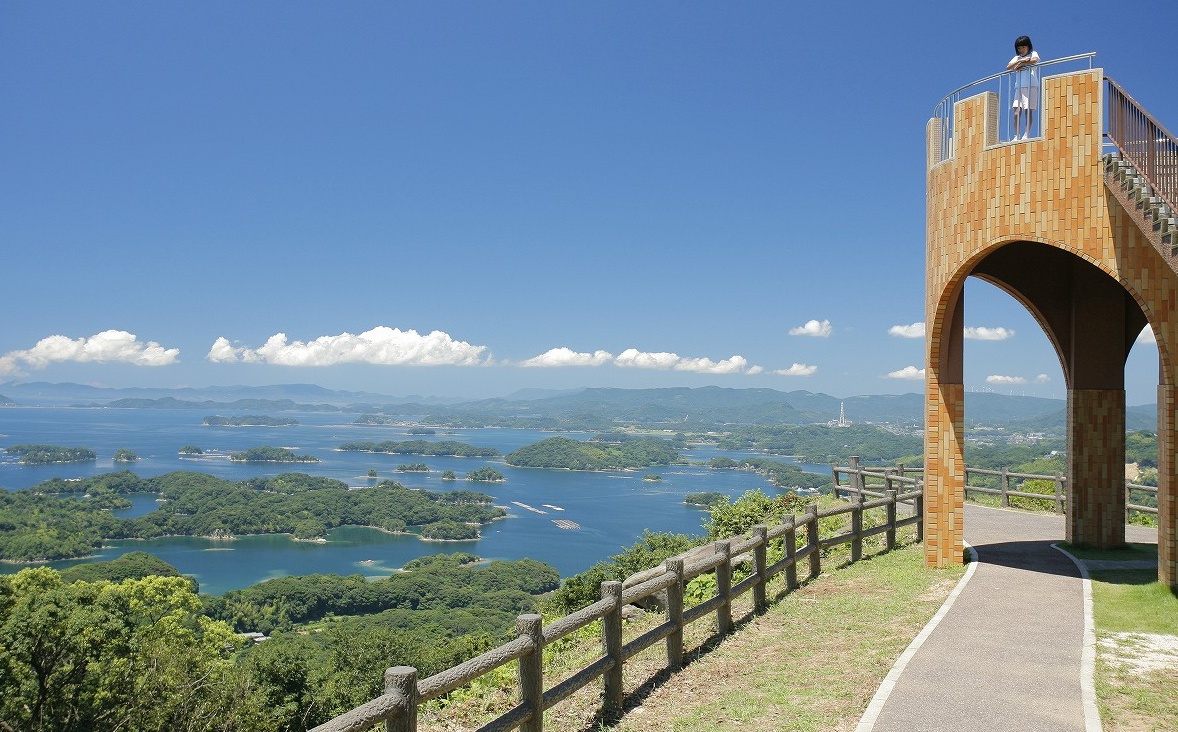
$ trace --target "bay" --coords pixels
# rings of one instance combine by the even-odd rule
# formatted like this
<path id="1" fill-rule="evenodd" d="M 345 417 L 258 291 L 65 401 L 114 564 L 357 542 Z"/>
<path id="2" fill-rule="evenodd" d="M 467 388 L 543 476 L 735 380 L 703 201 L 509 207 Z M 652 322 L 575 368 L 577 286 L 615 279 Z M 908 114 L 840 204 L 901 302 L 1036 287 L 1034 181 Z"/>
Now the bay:
<path id="1" fill-rule="evenodd" d="M 384 455 L 339 451 L 337 446 L 348 441 L 452 440 L 499 450 L 503 454 L 554 435 L 547 431 L 494 428 L 438 430 L 435 435 L 409 434 L 410 426 L 355 425 L 357 414 L 287 413 L 300 423 L 289 427 L 206 427 L 201 410 L 154 410 L 55 408 L 0 408 L 0 447 L 29 443 L 94 448 L 99 458 L 92 463 L 23 466 L 10 456 L 0 456 L 0 488 L 14 491 L 54 478 L 83 478 L 125 468 L 145 478 L 178 470 L 195 470 L 231 480 L 299 471 L 339 479 L 358 489 L 375 483 L 365 476 L 369 469 L 377 470 L 379 479 L 393 479 L 408 487 L 434 491 L 475 490 L 493 495 L 495 504 L 508 508 L 509 517 L 483 527 L 482 539 L 466 542 L 429 542 L 412 535 L 395 535 L 365 527 L 339 527 L 322 542 L 298 542 L 285 535 L 248 536 L 226 541 L 189 537 L 113 542 L 91 558 L 50 563 L 57 568 L 140 550 L 149 552 L 199 580 L 202 592 L 218 594 L 278 576 L 326 573 L 386 576 L 420 555 L 469 551 L 487 559 L 533 558 L 553 565 L 563 577 L 575 574 L 633 544 L 645 530 L 700 534 L 705 512 L 682 503 L 688 493 L 713 491 L 736 497 L 751 489 L 778 494 L 765 478 L 752 472 L 713 470 L 702 465 L 678 465 L 632 472 L 590 472 L 511 467 L 496 459 Z M 286 447 L 317 456 L 321 462 L 305 464 L 233 463 L 224 458 L 195 459 L 177 454 L 185 444 L 222 454 L 265 445 Z M 441 480 L 441 471 L 452 470 L 459 476 L 488 464 L 503 473 L 507 482 L 492 484 Z M 688 461 L 701 463 L 719 455 L 736 459 L 753 453 L 723 451 L 704 444 L 683 452 Z M 155 509 L 154 496 L 134 496 L 125 516 L 141 515 Z M 131 449 L 142 459 L 132 465 L 112 462 L 117 449 Z M 395 467 L 410 462 L 426 462 L 430 473 L 400 473 Z M 830 476 L 830 466 L 799 464 L 804 470 Z M 0 564 L 0 573 L 18 572 L 22 565 Z M 642 480 L 648 472 L 661 476 L 659 483 Z M 594 433 L 560 433 L 580 440 Z M 561 528 L 556 521 L 575 523 L 578 528 Z"/>

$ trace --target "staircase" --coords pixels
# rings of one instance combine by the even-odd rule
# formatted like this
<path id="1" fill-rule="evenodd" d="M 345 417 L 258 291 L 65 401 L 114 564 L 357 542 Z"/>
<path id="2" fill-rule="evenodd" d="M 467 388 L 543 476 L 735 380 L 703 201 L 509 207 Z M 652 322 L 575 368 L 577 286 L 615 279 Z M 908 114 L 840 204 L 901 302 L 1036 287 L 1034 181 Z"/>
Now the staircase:
<path id="1" fill-rule="evenodd" d="M 1145 234 L 1168 260 L 1178 259 L 1178 216 L 1172 206 L 1162 197 L 1158 196 L 1133 164 L 1119 150 L 1103 155 L 1105 181 L 1106 187 L 1121 204 Z M 1178 261 L 1171 261 L 1172 265 L 1178 270 Z"/>
<path id="2" fill-rule="evenodd" d="M 1106 142 L 1114 150 L 1103 157 L 1105 185 L 1177 272 L 1178 270 L 1178 223 L 1175 212 L 1178 207 L 1178 139 L 1153 117 L 1117 83 L 1105 76 L 1107 124 L 1104 135 Z"/>

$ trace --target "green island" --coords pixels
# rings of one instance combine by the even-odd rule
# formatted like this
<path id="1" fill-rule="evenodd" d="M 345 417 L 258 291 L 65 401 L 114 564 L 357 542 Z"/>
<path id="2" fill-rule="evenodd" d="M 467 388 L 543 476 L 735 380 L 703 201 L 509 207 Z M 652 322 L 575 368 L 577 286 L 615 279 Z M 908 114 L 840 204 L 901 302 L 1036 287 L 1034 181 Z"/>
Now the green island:
<path id="1" fill-rule="evenodd" d="M 719 502 L 728 500 L 725 494 L 717 492 L 699 492 L 687 494 L 684 499 L 685 504 L 707 508 Z"/>
<path id="2" fill-rule="evenodd" d="M 412 427 L 407 430 L 407 433 L 411 435 L 433 435 L 438 434 L 436 430 L 432 428 L 422 427 Z"/>
<path id="3" fill-rule="evenodd" d="M 141 458 L 134 452 L 127 449 L 118 449 L 113 456 L 113 461 L 119 463 L 129 463 L 138 461 Z"/>
<path id="4" fill-rule="evenodd" d="M 398 465 L 396 469 L 399 472 L 414 472 L 427 473 L 431 471 L 425 463 L 415 462 L 417 463 L 403 464 Z"/>
<path id="5" fill-rule="evenodd" d="M 87 556 L 110 540 L 158 538 L 164 536 L 198 536 L 228 538 L 239 535 L 287 533 L 300 540 L 322 540 L 332 528 L 344 525 L 368 526 L 391 532 L 419 531 L 426 538 L 478 538 L 478 526 L 506 515 L 502 509 L 492 506 L 490 496 L 463 490 L 441 493 L 409 489 L 388 479 L 368 488 L 352 490 L 342 481 L 299 473 L 287 473 L 232 482 L 198 472 L 178 471 L 151 478 L 140 478 L 127 470 L 79 480 L 53 479 L 21 491 L 0 492 L 0 561 L 33 562 Z M 114 516 L 110 511 L 131 506 L 125 495 L 133 493 L 153 494 L 162 499 L 158 509 L 142 516 L 124 519 Z M 463 525 L 461 535 L 450 524 Z"/>
<path id="6" fill-rule="evenodd" d="M 270 427 L 299 425 L 298 421 L 292 418 L 257 415 L 245 415 L 230 417 L 213 415 L 204 417 L 203 423 L 207 426 L 230 426 L 234 427 L 249 426 L 263 426 Z"/>
<path id="7" fill-rule="evenodd" d="M 865 461 L 893 459 L 897 455 L 921 454 L 923 450 L 923 435 L 919 433 L 901 434 L 885 430 L 873 425 L 854 425 L 842 428 L 811 424 L 807 425 L 756 425 L 744 426 L 725 435 L 717 442 L 720 449 L 741 451 L 758 450 L 781 456 L 801 456 L 805 462 L 824 463 L 845 461 L 852 453 Z"/>
<path id="8" fill-rule="evenodd" d="M 4 450 L 7 454 L 20 456 L 20 463 L 26 465 L 42 465 L 60 463 L 88 462 L 96 460 L 97 456 L 94 450 L 86 448 L 76 448 L 39 444 L 12 445 Z"/>
<path id="9" fill-rule="evenodd" d="M 367 442 L 360 441 L 346 442 L 339 446 L 339 451 L 348 451 L 410 455 L 461 457 L 497 457 L 501 454 L 494 448 L 483 448 L 455 441 L 432 442 L 423 440 Z"/>
<path id="10" fill-rule="evenodd" d="M 725 457 L 717 457 L 708 462 L 708 466 L 713 469 L 721 470 L 725 469 L 746 470 L 759 473 L 765 476 L 774 487 L 784 490 L 795 491 L 816 491 L 830 484 L 830 480 L 824 476 L 806 472 L 793 463 L 779 461 L 768 458 L 746 457 L 738 461 Z"/>
<path id="11" fill-rule="evenodd" d="M 507 464 L 519 467 L 555 468 L 575 470 L 625 470 L 672 464 L 681 460 L 680 454 L 671 442 L 657 437 L 644 437 L 610 441 L 600 437 L 585 442 L 562 436 L 557 436 L 517 449 L 504 457 Z"/>
<path id="12" fill-rule="evenodd" d="M 319 458 L 309 454 L 298 453 L 286 448 L 262 446 L 239 452 L 232 453 L 228 459 L 233 462 L 271 462 L 294 463 L 319 463 Z"/>
<path id="13" fill-rule="evenodd" d="M 178 453 L 182 455 L 203 455 L 205 451 L 201 448 L 193 445 L 186 445 L 179 449 Z"/>
<path id="14" fill-rule="evenodd" d="M 441 479 L 447 481 L 452 481 L 457 480 L 457 476 L 453 470 L 444 470 L 441 476 Z"/>
<path id="15" fill-rule="evenodd" d="M 496 469 L 486 465 L 485 467 L 467 472 L 466 480 L 474 482 L 506 482 L 506 478 Z"/>

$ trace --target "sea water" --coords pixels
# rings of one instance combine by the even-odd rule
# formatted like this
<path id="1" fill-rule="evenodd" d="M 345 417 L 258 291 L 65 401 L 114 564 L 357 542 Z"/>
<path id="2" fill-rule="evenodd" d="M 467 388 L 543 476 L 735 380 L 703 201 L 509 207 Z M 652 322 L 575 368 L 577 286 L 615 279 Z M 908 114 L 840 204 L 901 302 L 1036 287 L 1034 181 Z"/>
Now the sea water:
<path id="1" fill-rule="evenodd" d="M 286 535 L 247 536 L 228 541 L 189 537 L 113 542 L 90 558 L 50 563 L 58 568 L 96 559 L 111 559 L 136 549 L 149 552 L 199 580 L 202 592 L 218 594 L 274 577 L 318 573 L 386 576 L 412 559 L 434 553 L 470 552 L 487 559 L 533 558 L 553 565 L 563 577 L 580 572 L 637 541 L 645 531 L 701 534 L 706 512 L 682 502 L 688 493 L 714 491 L 733 497 L 757 488 L 771 495 L 778 493 L 763 476 L 751 472 L 710 469 L 703 465 L 675 465 L 632 471 L 593 472 L 510 467 L 500 458 L 462 458 L 340 452 L 337 447 L 347 441 L 449 440 L 496 449 L 503 454 L 554 435 L 550 432 L 516 429 L 437 429 L 436 435 L 410 435 L 408 426 L 354 425 L 355 413 L 287 413 L 300 423 L 289 427 L 204 427 L 205 411 L 59 408 L 0 408 L 0 448 L 27 443 L 91 448 L 99 454 L 95 462 L 23 467 L 14 457 L 0 455 L 0 489 L 17 490 L 54 478 L 82 478 L 126 468 L 145 478 L 177 470 L 202 471 L 230 481 L 297 471 L 339 479 L 359 489 L 376 483 L 365 476 L 374 468 L 380 480 L 393 479 L 408 487 L 435 491 L 472 490 L 489 494 L 510 516 L 482 527 L 482 539 L 462 542 L 426 542 L 411 534 L 396 535 L 365 527 L 339 527 L 322 542 L 296 542 Z M 232 463 L 223 457 L 198 459 L 178 454 L 188 444 L 221 454 L 262 446 L 288 447 L 320 458 L 318 463 Z M 720 455 L 737 459 L 752 454 L 700 446 L 681 451 L 688 461 L 700 464 Z M 461 479 L 470 471 L 490 465 L 505 475 L 505 483 L 472 483 Z M 132 496 L 132 506 L 119 516 L 141 515 L 156 509 L 154 495 Z M 130 449 L 142 459 L 130 465 L 112 462 L 117 449 Z M 397 465 L 419 462 L 429 465 L 430 473 L 398 473 Z M 829 476 L 830 466 L 799 464 L 805 470 Z M 22 565 L 0 564 L 0 574 L 18 571 Z M 451 469 L 460 480 L 443 482 L 440 475 Z M 568 437 L 585 440 L 594 433 L 565 433 Z M 648 473 L 662 477 L 658 483 L 642 480 Z"/>

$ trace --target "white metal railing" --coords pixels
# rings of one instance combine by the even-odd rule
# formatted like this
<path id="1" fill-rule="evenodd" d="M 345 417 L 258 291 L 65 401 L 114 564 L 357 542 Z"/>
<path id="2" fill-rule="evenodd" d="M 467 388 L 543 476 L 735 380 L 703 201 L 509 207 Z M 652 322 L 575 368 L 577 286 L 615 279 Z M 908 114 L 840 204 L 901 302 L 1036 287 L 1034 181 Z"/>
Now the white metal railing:
<path id="1" fill-rule="evenodd" d="M 1035 106 L 1029 137 L 1033 138 L 1041 136 L 1041 102 L 1043 78 L 1093 68 L 1095 52 L 1038 62 L 1032 69 L 999 72 L 968 84 L 950 93 L 934 108 L 933 119 L 939 121 L 940 136 L 938 162 L 952 158 L 954 153 L 953 128 L 954 104 L 965 98 L 990 91 L 997 95 L 999 112 L 998 142 L 1009 142 L 1015 139 L 1015 118 L 1012 112 L 1014 99 L 1023 84 L 1030 86 Z"/>

